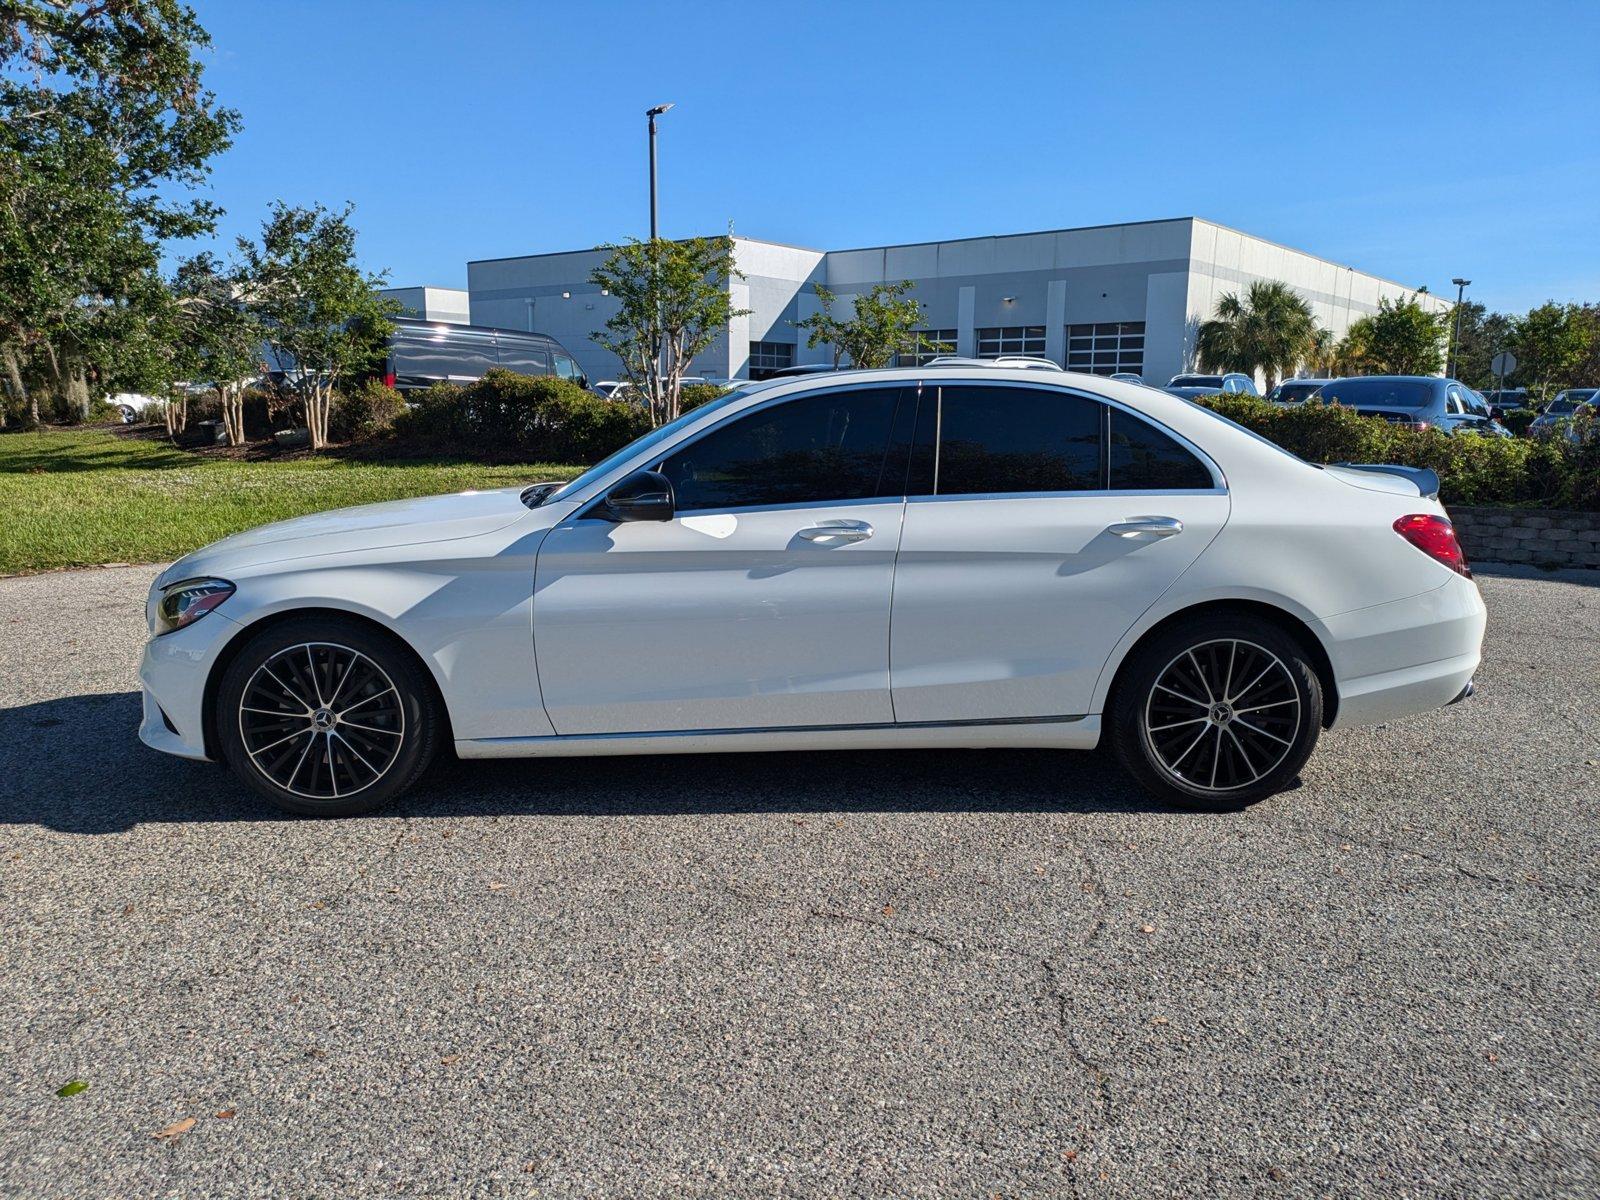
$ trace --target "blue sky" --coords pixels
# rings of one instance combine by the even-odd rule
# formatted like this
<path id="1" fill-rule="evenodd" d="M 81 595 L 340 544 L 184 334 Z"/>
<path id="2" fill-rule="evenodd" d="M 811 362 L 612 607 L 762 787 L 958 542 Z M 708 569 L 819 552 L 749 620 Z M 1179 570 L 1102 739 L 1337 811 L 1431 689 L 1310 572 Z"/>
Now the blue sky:
<path id="1" fill-rule="evenodd" d="M 1523 309 L 1546 298 L 1600 300 L 1600 3 L 1452 4 L 1206 3 L 754 3 L 545 3 L 475 0 L 191 0 L 214 39 L 206 82 L 244 116 L 244 133 L 216 166 L 209 193 L 227 209 L 222 235 L 254 232 L 270 201 L 355 203 L 362 258 L 397 284 L 464 286 L 466 260 L 590 246 L 647 233 L 644 108 L 668 100 L 678 106 L 662 120 L 662 231 L 671 236 L 734 229 L 752 237 L 832 248 L 1196 215 L 1442 294 L 1457 273 L 1474 279 L 1470 294 L 1496 308 Z"/>

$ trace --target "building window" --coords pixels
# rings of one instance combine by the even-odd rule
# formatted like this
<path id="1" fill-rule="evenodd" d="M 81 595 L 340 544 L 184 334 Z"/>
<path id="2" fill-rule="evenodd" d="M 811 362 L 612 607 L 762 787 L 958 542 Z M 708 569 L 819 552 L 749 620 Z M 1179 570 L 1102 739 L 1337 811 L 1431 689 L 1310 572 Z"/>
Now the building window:
<path id="1" fill-rule="evenodd" d="M 927 365 L 932 359 L 944 355 L 954 355 L 957 343 L 957 329 L 924 329 L 916 331 L 928 342 L 935 344 L 935 348 L 927 348 L 903 350 L 896 355 L 896 365 L 903 367 L 918 367 Z"/>
<path id="2" fill-rule="evenodd" d="M 977 330 L 977 357 L 982 358 L 994 358 L 1004 355 L 1025 355 L 1042 357 L 1045 353 L 1046 344 L 1045 327 L 1017 326 L 982 328 Z"/>
<path id="3" fill-rule="evenodd" d="M 760 380 L 768 378 L 776 371 L 793 367 L 795 346 L 789 343 L 763 342 L 751 342 L 749 346 L 748 367 L 748 375 L 751 380 Z"/>
<path id="4" fill-rule="evenodd" d="M 1145 322 L 1112 322 L 1112 323 L 1074 324 L 1067 327 L 1067 367 L 1069 371 L 1107 375 L 1118 373 L 1143 374 Z"/>

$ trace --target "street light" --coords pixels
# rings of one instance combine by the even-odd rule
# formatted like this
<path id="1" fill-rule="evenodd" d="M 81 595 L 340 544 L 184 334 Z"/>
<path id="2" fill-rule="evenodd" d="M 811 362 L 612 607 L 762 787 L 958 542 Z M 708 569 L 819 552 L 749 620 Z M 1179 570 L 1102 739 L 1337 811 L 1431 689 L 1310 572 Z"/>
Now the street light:
<path id="1" fill-rule="evenodd" d="M 653 242 L 658 237 L 657 196 L 657 143 L 656 118 L 674 107 L 674 103 L 663 103 L 647 110 L 649 141 L 649 190 L 650 212 L 650 237 Z"/>
<path id="2" fill-rule="evenodd" d="M 1458 351 L 1463 300 L 1465 287 L 1470 285 L 1471 280 L 1459 277 L 1454 277 L 1451 282 L 1458 287 L 1458 297 L 1455 315 L 1453 332 L 1447 364 L 1447 377 L 1455 379 L 1455 370 Z"/>

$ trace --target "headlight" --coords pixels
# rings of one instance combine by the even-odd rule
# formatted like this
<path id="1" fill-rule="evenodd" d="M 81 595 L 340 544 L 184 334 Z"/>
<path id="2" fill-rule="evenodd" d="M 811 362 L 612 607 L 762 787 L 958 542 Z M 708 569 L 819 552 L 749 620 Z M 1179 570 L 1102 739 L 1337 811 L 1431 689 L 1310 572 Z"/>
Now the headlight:
<path id="1" fill-rule="evenodd" d="M 166 634 L 190 625 L 223 603 L 236 589 L 229 581 L 214 578 L 184 581 L 167 587 L 157 605 L 156 635 Z"/>

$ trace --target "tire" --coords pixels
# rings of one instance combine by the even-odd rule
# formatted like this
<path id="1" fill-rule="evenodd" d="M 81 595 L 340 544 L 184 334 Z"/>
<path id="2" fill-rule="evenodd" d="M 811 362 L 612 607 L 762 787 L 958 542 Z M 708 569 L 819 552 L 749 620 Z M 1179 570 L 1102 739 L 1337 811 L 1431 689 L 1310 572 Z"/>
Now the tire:
<path id="1" fill-rule="evenodd" d="M 1215 614 L 1175 626 L 1140 646 L 1120 670 L 1108 708 L 1112 749 L 1123 766 L 1146 791 L 1175 806 L 1212 811 L 1237 811 L 1293 784 L 1314 748 L 1322 725 L 1323 699 L 1319 678 L 1302 644 L 1277 624 L 1245 615 Z"/>
<path id="2" fill-rule="evenodd" d="M 278 623 L 250 637 L 226 670 L 217 689 L 215 727 L 224 761 L 241 781 L 278 807 L 300 815 L 333 817 L 366 814 L 385 806 L 412 786 L 427 768 L 444 738 L 444 720 L 424 667 L 398 641 L 361 623 L 332 617 L 302 617 Z"/>

